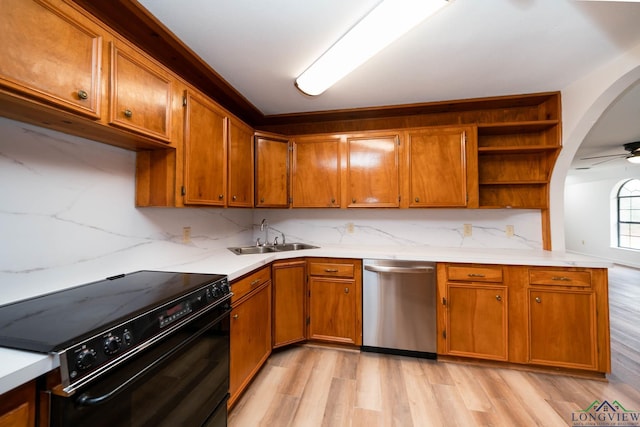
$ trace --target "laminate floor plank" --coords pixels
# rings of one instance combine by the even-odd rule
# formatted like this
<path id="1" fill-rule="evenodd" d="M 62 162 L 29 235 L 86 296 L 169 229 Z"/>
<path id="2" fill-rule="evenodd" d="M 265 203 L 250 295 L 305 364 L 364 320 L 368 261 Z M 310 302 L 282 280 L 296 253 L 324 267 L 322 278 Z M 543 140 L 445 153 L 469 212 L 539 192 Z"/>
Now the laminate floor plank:
<path id="1" fill-rule="evenodd" d="M 627 410 L 640 411 L 640 270 L 615 267 L 609 273 L 612 371 L 607 381 L 580 378 L 557 374 L 443 362 L 313 345 L 293 346 L 275 351 L 229 414 L 228 427 L 268 426 L 273 427 L 427 427 L 431 426 L 454 427 L 490 426 L 495 427 L 572 426 L 572 413 L 583 410 L 595 401 L 619 401 Z"/>

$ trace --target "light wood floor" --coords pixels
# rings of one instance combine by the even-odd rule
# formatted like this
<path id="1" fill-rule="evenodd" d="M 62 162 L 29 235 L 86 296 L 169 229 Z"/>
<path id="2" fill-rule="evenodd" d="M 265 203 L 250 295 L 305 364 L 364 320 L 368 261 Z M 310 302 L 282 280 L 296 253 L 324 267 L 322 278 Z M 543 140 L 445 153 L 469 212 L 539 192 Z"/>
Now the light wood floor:
<path id="1" fill-rule="evenodd" d="M 515 370 L 483 367 L 312 346 L 298 346 L 274 353 L 229 415 L 229 427 L 275 426 L 328 426 L 332 427 L 423 426 L 558 426 L 573 425 L 572 413 L 587 408 L 594 400 L 619 401 L 627 410 L 640 411 L 640 271 L 615 266 L 609 273 L 612 371 L 608 382 Z"/>

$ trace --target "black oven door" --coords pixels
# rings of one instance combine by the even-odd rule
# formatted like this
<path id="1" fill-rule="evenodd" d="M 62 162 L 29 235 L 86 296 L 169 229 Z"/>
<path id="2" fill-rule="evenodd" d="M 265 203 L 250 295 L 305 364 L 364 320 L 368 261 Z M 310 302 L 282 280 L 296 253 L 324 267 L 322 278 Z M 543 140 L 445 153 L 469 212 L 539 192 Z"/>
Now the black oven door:
<path id="1" fill-rule="evenodd" d="M 123 365 L 106 374 L 100 379 L 75 392 L 72 396 L 52 395 L 50 419 L 52 427 L 110 426 L 127 427 L 150 426 L 157 427 L 198 426 L 217 427 L 226 426 L 229 382 L 229 307 L 225 303 L 223 308 L 218 308 L 194 320 Z"/>

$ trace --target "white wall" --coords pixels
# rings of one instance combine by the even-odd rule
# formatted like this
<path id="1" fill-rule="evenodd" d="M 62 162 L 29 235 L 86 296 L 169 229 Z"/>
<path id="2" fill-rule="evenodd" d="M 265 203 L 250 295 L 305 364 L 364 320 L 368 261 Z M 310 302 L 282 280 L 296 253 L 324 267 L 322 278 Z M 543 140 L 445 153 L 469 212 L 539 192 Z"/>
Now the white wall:
<path id="1" fill-rule="evenodd" d="M 562 90 L 563 147 L 555 165 L 551 181 L 550 192 L 550 204 L 552 243 L 553 251 L 562 251 L 566 249 L 564 224 L 565 212 L 564 198 L 565 188 L 565 179 L 570 169 L 571 162 L 579 146 L 598 119 L 614 100 L 633 84 L 640 80 L 640 44 L 614 60 L 600 67 Z"/>
<path id="2" fill-rule="evenodd" d="M 611 245 L 612 233 L 616 231 L 611 225 L 617 218 L 611 211 L 611 205 L 615 198 L 620 182 L 632 178 L 640 179 L 640 165 L 634 165 L 630 164 L 622 166 L 580 171 L 572 171 L 567 178 L 565 189 L 565 224 L 566 250 L 573 252 L 603 258 L 619 264 L 640 268 L 640 251 L 625 249 L 621 249 Z"/>

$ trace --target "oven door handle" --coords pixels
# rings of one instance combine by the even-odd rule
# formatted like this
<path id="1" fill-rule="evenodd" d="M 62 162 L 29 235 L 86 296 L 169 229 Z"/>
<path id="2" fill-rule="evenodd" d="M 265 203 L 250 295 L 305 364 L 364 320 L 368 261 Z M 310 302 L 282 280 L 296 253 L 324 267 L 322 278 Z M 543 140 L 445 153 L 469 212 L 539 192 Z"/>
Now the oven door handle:
<path id="1" fill-rule="evenodd" d="M 191 335 L 180 344 L 169 351 L 146 366 L 129 378 L 108 392 L 100 396 L 93 397 L 85 393 L 81 394 L 75 401 L 77 405 L 87 407 L 99 405 L 107 401 L 116 396 L 155 368 L 163 363 L 177 352 L 181 350 L 187 345 L 200 336 L 226 316 L 230 314 L 231 310 L 225 311 L 225 313 L 209 323 L 196 332 Z"/>

